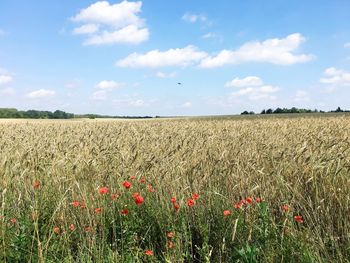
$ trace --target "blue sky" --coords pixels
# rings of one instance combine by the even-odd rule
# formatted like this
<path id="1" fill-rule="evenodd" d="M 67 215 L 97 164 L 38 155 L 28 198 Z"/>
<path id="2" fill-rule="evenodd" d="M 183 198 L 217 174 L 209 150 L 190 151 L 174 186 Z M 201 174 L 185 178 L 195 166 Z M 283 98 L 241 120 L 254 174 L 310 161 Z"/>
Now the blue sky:
<path id="1" fill-rule="evenodd" d="M 133 1 L 42 0 L 30 1 L 0 0 L 0 107 L 15 107 L 19 109 L 62 110 L 77 113 L 92 113 L 122 115 L 189 115 L 234 114 L 246 110 L 259 111 L 264 108 L 289 107 L 293 106 L 329 110 L 339 106 L 350 110 L 350 0 L 293 1 L 277 0 L 272 1 L 250 0 L 241 1 L 225 0 L 218 1 L 194 0 L 161 1 L 157 0 Z"/>

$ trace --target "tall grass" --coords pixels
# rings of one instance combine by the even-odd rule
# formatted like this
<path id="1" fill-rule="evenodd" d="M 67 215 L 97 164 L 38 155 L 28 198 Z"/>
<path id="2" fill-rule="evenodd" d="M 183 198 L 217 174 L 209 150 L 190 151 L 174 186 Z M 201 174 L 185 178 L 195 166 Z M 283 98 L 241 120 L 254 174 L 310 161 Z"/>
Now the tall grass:
<path id="1" fill-rule="evenodd" d="M 0 262 L 235 262 L 350 262 L 350 117 L 322 118 L 207 120 L 157 120 L 120 122 L 116 121 L 56 122 L 51 121 L 7 122 L 0 125 Z M 135 192 L 145 199 L 141 205 L 135 204 Z M 128 190 L 122 185 L 127 180 L 133 185 Z M 176 210 L 171 200 L 173 196 L 180 208 Z M 102 187 L 108 187 L 108 193 L 99 193 Z M 188 199 L 195 201 L 193 206 L 188 205 Z M 197 200 L 192 199 L 195 192 L 199 196 Z M 296 220 L 295 216 L 302 216 L 302 220 Z"/>

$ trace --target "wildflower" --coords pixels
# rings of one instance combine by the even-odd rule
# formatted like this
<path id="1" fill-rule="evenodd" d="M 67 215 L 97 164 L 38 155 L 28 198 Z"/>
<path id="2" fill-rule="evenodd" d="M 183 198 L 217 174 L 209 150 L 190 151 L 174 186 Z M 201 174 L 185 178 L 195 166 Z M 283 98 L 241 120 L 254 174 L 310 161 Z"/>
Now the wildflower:
<path id="1" fill-rule="evenodd" d="M 12 218 L 11 220 L 10 218 L 10 222 L 14 224 L 18 223 L 17 222 L 17 219 L 16 218 Z"/>
<path id="2" fill-rule="evenodd" d="M 194 193 L 192 196 L 192 197 L 194 200 L 198 200 L 199 196 L 197 193 Z"/>
<path id="3" fill-rule="evenodd" d="M 109 191 L 110 190 L 106 187 L 103 187 L 99 189 L 99 193 L 103 195 L 108 193 Z"/>
<path id="4" fill-rule="evenodd" d="M 101 213 L 102 209 L 103 208 L 96 208 L 95 211 L 96 215 L 97 214 Z"/>
<path id="5" fill-rule="evenodd" d="M 257 197 L 256 200 L 257 203 L 261 203 L 263 200 L 259 197 Z"/>
<path id="6" fill-rule="evenodd" d="M 176 198 L 174 197 L 173 196 L 170 200 L 171 203 L 175 204 L 176 202 Z"/>
<path id="7" fill-rule="evenodd" d="M 59 234 L 60 232 L 60 228 L 58 227 L 54 227 L 53 231 L 55 232 L 53 233 Z"/>
<path id="8" fill-rule="evenodd" d="M 246 200 L 246 203 L 251 204 L 253 201 L 254 200 L 250 197 L 249 196 Z"/>
<path id="9" fill-rule="evenodd" d="M 131 181 L 132 180 L 136 179 L 136 177 L 137 176 L 133 175 L 131 176 L 130 177 Z"/>
<path id="10" fill-rule="evenodd" d="M 233 206 L 237 209 L 240 209 L 242 205 L 240 204 L 242 203 L 237 203 Z"/>
<path id="11" fill-rule="evenodd" d="M 146 179 L 145 178 L 141 178 L 140 181 L 141 183 L 145 183 L 146 181 Z"/>
<path id="12" fill-rule="evenodd" d="M 172 249 L 174 247 L 174 243 L 172 241 L 168 241 L 167 243 L 167 247 L 170 249 Z"/>
<path id="13" fill-rule="evenodd" d="M 73 201 L 72 204 L 73 207 L 77 208 L 80 204 L 80 202 L 78 201 Z"/>
<path id="14" fill-rule="evenodd" d="M 123 184 L 123 186 L 127 189 L 129 189 L 131 187 L 131 183 L 129 181 L 125 181 Z"/>
<path id="15" fill-rule="evenodd" d="M 148 256 L 153 256 L 153 251 L 151 250 L 145 250 L 144 253 Z"/>
<path id="16" fill-rule="evenodd" d="M 40 181 L 36 180 L 33 184 L 33 188 L 35 189 L 39 189 L 41 185 Z"/>
<path id="17" fill-rule="evenodd" d="M 174 204 L 173 206 L 176 211 L 178 211 L 180 209 L 180 205 L 175 203 Z"/>
<path id="18" fill-rule="evenodd" d="M 172 238 L 174 236 L 174 232 L 168 232 L 167 235 L 168 238 Z"/>
<path id="19" fill-rule="evenodd" d="M 294 220 L 299 223 L 303 223 L 304 221 L 303 222 L 303 217 L 300 215 L 296 215 L 295 217 L 294 215 Z"/>
<path id="20" fill-rule="evenodd" d="M 187 204 L 190 208 L 191 207 L 195 205 L 195 201 L 192 199 L 188 199 Z"/>
<path id="21" fill-rule="evenodd" d="M 285 204 L 281 207 L 282 209 L 282 211 L 287 212 L 291 209 L 290 208 L 287 204 Z"/>
<path id="22" fill-rule="evenodd" d="M 111 199 L 114 200 L 120 196 L 117 194 L 111 194 Z"/>
<path id="23" fill-rule="evenodd" d="M 136 205 L 140 205 L 144 202 L 144 198 L 142 196 L 138 195 L 137 195 L 134 200 L 136 204 Z"/>
<path id="24" fill-rule="evenodd" d="M 148 191 L 150 192 L 154 192 L 155 191 L 152 185 L 148 185 Z"/>
<path id="25" fill-rule="evenodd" d="M 74 224 L 71 224 L 69 227 L 70 230 L 73 231 L 75 230 L 75 228 Z"/>
<path id="26" fill-rule="evenodd" d="M 134 198 L 136 198 L 139 194 L 136 192 L 137 193 L 133 193 L 132 196 Z"/>
<path id="27" fill-rule="evenodd" d="M 123 209 L 121 212 L 122 215 L 128 215 L 129 214 L 129 210 L 127 209 Z"/>
<path id="28" fill-rule="evenodd" d="M 225 217 L 231 215 L 231 211 L 229 210 L 225 210 L 223 213 Z"/>

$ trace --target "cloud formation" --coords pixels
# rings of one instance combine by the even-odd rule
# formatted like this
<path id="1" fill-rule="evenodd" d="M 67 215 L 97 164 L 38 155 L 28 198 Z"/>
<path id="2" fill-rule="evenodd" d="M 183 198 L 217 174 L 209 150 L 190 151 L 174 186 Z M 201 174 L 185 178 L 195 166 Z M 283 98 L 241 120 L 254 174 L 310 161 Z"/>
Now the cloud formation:
<path id="1" fill-rule="evenodd" d="M 295 54 L 295 52 L 306 39 L 299 33 L 295 33 L 287 36 L 288 37 L 280 39 L 278 38 L 268 39 L 262 42 L 257 41 L 249 42 L 244 44 L 236 50 L 222 50 L 215 56 L 211 56 L 207 57 L 200 62 L 200 67 L 205 68 L 211 68 L 220 67 L 231 64 L 239 64 L 251 62 L 262 63 L 269 63 L 283 65 L 288 65 L 307 62 L 313 59 L 313 55 L 307 54 Z"/>
<path id="2" fill-rule="evenodd" d="M 198 50 L 195 46 L 190 45 L 184 48 L 170 49 L 166 51 L 153 50 L 143 54 L 134 53 L 121 60 L 117 61 L 116 64 L 118 67 L 141 68 L 145 68 L 149 67 L 152 68 L 172 66 L 181 66 L 183 67 L 195 64 L 197 63 L 207 56 L 207 53 Z"/>
<path id="3" fill-rule="evenodd" d="M 116 4 L 111 4 L 107 1 L 99 1 L 82 10 L 72 18 L 72 21 L 78 23 L 83 23 L 83 25 L 72 30 L 74 34 L 88 35 L 86 40 L 84 41 L 84 45 L 94 45 L 117 44 L 138 44 L 149 39 L 149 31 L 145 24 L 144 20 L 138 15 L 141 11 L 142 1 L 134 2 L 123 1 Z"/>
<path id="4" fill-rule="evenodd" d="M 276 99 L 275 93 L 279 91 L 279 87 L 270 85 L 265 85 L 262 80 L 258 77 L 254 76 L 249 76 L 242 79 L 236 78 L 226 83 L 225 87 L 239 88 L 240 89 L 231 93 L 231 98 L 245 97 L 252 101 L 265 99 L 274 100 Z"/>
<path id="5" fill-rule="evenodd" d="M 329 67 L 331 68 L 327 68 L 324 72 L 324 77 L 320 79 L 320 82 L 323 84 L 327 84 L 333 86 L 350 86 L 350 72 L 348 72 L 344 70 L 337 69 L 334 67 Z"/>
<path id="6" fill-rule="evenodd" d="M 195 14 L 187 13 L 182 16 L 182 20 L 192 23 L 198 22 L 198 21 L 202 22 L 206 22 L 208 20 L 206 16 L 201 14 Z"/>
<path id="7" fill-rule="evenodd" d="M 52 90 L 41 89 L 30 92 L 26 96 L 27 98 L 32 99 L 36 99 L 47 98 L 55 96 L 56 92 Z"/>
<path id="8" fill-rule="evenodd" d="M 96 85 L 96 88 L 103 90 L 112 90 L 118 88 L 120 88 L 122 85 L 123 84 L 113 81 L 104 80 L 100 82 Z"/>

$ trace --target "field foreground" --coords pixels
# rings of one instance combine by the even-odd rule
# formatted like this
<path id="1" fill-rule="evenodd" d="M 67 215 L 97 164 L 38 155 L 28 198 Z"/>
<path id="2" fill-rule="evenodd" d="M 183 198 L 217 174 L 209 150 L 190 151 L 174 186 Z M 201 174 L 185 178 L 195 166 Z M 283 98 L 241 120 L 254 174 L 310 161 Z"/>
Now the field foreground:
<path id="1" fill-rule="evenodd" d="M 350 262 L 350 116 L 317 118 L 213 119 L 122 121 L 7 121 L 0 124 L 0 262 Z"/>

